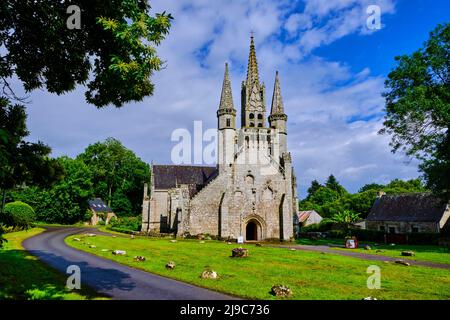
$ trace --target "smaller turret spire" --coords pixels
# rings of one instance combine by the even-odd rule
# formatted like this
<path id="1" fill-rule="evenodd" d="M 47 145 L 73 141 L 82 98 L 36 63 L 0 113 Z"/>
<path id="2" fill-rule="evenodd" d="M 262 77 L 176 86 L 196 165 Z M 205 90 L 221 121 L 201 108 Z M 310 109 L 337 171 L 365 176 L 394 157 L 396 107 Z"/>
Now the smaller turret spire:
<path id="1" fill-rule="evenodd" d="M 228 62 L 225 65 L 225 71 L 222 90 L 220 104 L 219 109 L 234 109 L 233 99 L 232 97 L 231 82 L 229 76 Z"/>
<path id="2" fill-rule="evenodd" d="M 273 95 L 272 99 L 271 114 L 272 115 L 279 114 L 284 114 L 284 108 L 281 93 L 280 83 L 279 78 L 279 74 L 277 70 L 275 79 Z"/>

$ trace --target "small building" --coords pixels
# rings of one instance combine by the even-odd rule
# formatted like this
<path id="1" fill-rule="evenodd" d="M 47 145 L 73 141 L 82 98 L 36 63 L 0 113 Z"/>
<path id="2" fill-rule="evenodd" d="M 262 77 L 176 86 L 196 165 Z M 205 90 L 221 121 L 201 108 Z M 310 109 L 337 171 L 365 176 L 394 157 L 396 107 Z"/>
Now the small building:
<path id="1" fill-rule="evenodd" d="M 313 224 L 317 224 L 321 222 L 323 218 L 314 210 L 309 210 L 311 211 L 300 211 L 297 213 L 298 219 L 299 224 L 302 226 L 308 226 Z"/>
<path id="2" fill-rule="evenodd" d="M 448 227 L 450 212 L 449 203 L 444 203 L 439 199 L 429 193 L 414 193 L 394 195 L 386 195 L 381 193 L 375 201 L 366 219 L 366 229 L 381 231 L 391 234 L 422 233 L 440 233 L 443 229 Z"/>
<path id="3" fill-rule="evenodd" d="M 99 198 L 95 198 L 95 199 L 88 200 L 89 209 L 91 210 L 92 214 L 90 225 L 94 225 L 93 226 L 97 225 L 99 220 L 102 219 L 105 221 L 105 224 L 108 224 L 112 217 L 117 218 L 117 216 L 113 213 L 112 209 L 108 206 Z"/>

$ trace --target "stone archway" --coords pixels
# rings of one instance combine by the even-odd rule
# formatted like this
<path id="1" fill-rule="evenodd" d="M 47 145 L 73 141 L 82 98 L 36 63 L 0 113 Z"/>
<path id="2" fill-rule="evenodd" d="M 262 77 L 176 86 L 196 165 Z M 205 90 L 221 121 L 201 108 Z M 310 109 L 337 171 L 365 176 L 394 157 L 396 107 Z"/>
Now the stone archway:
<path id="1" fill-rule="evenodd" d="M 264 220 L 260 217 L 256 215 L 252 215 L 246 219 L 244 219 L 242 227 L 242 235 L 245 236 L 245 241 L 259 241 L 265 238 L 265 225 Z"/>
<path id="2" fill-rule="evenodd" d="M 257 222 L 254 220 L 252 220 L 248 222 L 246 226 L 246 241 L 254 241 L 258 240 L 258 229 Z"/>

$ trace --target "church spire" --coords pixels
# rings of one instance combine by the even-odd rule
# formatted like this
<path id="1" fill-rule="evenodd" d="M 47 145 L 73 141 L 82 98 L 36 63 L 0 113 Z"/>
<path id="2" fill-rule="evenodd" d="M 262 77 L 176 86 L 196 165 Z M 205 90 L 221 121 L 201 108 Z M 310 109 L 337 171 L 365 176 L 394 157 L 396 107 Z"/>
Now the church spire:
<path id="1" fill-rule="evenodd" d="M 254 42 L 254 37 L 252 33 L 251 37 L 250 50 L 248 61 L 248 65 L 247 76 L 246 82 L 247 86 L 251 88 L 252 84 L 256 82 L 259 84 L 259 75 L 257 62 L 256 53 Z"/>
<path id="2" fill-rule="evenodd" d="M 271 115 L 280 114 L 278 115 L 284 114 L 284 108 L 281 93 L 280 83 L 279 78 L 279 74 L 277 70 L 275 79 L 273 95 L 272 99 L 271 114 Z"/>
<path id="3" fill-rule="evenodd" d="M 221 97 L 220 102 L 219 109 L 234 109 L 233 99 L 232 97 L 231 82 L 229 76 L 228 62 L 225 65 L 225 72 L 223 82 Z"/>

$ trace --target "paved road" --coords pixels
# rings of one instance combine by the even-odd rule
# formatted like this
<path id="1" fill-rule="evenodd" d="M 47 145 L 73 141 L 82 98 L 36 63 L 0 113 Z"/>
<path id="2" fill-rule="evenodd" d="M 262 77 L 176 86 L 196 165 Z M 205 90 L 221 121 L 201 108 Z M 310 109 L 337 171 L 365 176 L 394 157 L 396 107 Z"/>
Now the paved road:
<path id="1" fill-rule="evenodd" d="M 38 235 L 27 239 L 23 243 L 24 248 L 44 262 L 65 274 L 69 265 L 78 265 L 81 270 L 81 279 L 82 285 L 87 285 L 100 293 L 105 294 L 114 299 L 157 300 L 226 300 L 235 298 L 216 292 L 135 269 L 114 262 L 67 246 L 64 242 L 65 237 L 75 234 L 85 232 L 102 233 L 94 229 L 86 228 L 53 227 Z"/>
<path id="2" fill-rule="evenodd" d="M 450 264 L 438 263 L 427 261 L 420 261 L 409 259 L 404 259 L 400 255 L 398 258 L 386 256 L 376 254 L 370 254 L 352 251 L 350 250 L 336 250 L 331 247 L 323 245 L 283 245 L 281 246 L 277 246 L 275 247 L 292 249 L 309 251 L 322 252 L 339 255 L 352 257 L 369 260 L 380 261 L 385 261 L 394 262 L 397 260 L 404 260 L 412 265 L 429 267 L 436 268 L 446 269 L 450 270 Z"/>

